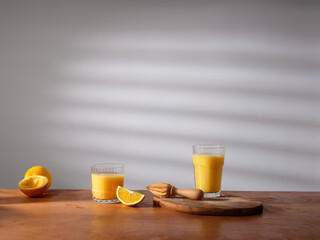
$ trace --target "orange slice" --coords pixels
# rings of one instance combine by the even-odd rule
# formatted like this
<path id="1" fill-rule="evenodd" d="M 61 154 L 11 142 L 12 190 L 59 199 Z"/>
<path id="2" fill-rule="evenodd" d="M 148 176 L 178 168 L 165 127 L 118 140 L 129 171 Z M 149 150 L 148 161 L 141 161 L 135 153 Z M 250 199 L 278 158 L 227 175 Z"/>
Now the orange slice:
<path id="1" fill-rule="evenodd" d="M 142 202 L 145 197 L 146 196 L 137 192 L 131 191 L 127 189 L 120 186 L 118 186 L 116 192 L 117 197 L 120 202 L 128 206 L 133 206 L 138 204 L 138 203 Z"/>
<path id="2" fill-rule="evenodd" d="M 40 196 L 41 195 L 47 190 L 48 178 L 43 176 L 37 175 L 33 175 L 28 177 L 27 177 L 20 181 L 18 185 L 20 190 L 25 194 L 30 197 Z"/>

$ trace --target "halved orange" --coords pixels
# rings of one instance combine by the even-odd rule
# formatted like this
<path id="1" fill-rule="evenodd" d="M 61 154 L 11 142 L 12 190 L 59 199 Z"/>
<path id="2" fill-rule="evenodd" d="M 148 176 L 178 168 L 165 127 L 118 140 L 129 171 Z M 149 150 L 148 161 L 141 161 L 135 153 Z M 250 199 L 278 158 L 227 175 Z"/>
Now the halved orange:
<path id="1" fill-rule="evenodd" d="M 40 196 L 41 195 L 47 190 L 48 178 L 44 176 L 37 175 L 33 175 L 28 177 L 27 177 L 20 181 L 18 185 L 20 190 L 25 194 L 30 197 Z"/>
<path id="2" fill-rule="evenodd" d="M 27 172 L 26 172 L 24 177 L 26 178 L 27 177 L 34 175 L 38 175 L 47 177 L 48 179 L 47 189 L 51 186 L 52 182 L 52 176 L 50 172 L 46 167 L 40 166 L 35 166 L 27 170 Z"/>
<path id="3" fill-rule="evenodd" d="M 142 202 L 145 197 L 146 196 L 140 193 L 129 190 L 120 186 L 118 186 L 116 192 L 117 197 L 120 202 L 128 206 L 132 206 L 136 205 L 141 202 Z"/>

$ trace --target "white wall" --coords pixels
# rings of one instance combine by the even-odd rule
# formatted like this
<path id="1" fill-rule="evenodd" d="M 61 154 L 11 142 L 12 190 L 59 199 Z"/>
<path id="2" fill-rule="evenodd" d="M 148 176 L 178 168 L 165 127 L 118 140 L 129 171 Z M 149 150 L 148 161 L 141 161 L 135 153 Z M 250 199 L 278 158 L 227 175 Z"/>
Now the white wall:
<path id="1" fill-rule="evenodd" d="M 320 174 L 319 152 L 320 146 L 320 30 L 320 2 L 302 1 L 149 1 L 11 1 L 0 1 L 0 188 L 17 188 L 17 184 L 29 167 L 36 165 L 48 166 L 54 177 L 53 188 L 90 188 L 90 164 L 97 162 L 122 162 L 126 164 L 125 185 L 130 188 L 141 189 L 154 182 L 167 181 L 179 187 L 193 187 L 192 143 L 218 143 L 227 145 L 226 159 L 223 180 L 223 189 L 244 190 L 319 190 Z"/>

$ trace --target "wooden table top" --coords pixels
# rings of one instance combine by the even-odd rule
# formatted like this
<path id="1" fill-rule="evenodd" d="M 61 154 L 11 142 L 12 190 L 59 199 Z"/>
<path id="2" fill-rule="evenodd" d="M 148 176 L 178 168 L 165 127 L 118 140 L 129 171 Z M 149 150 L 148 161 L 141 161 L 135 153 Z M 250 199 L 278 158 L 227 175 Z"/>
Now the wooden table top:
<path id="1" fill-rule="evenodd" d="M 17 189 L 0 189 L 0 239 L 7 239 L 93 239 L 220 239 L 320 239 L 320 192 L 236 192 L 226 191 L 225 194 L 233 194 L 259 200 L 264 204 L 264 214 L 249 216 L 203 216 L 184 214 L 153 206 L 152 195 L 147 191 L 139 191 L 147 195 L 145 200 L 136 207 L 128 207 L 120 203 L 116 204 L 100 204 L 91 200 L 91 190 L 49 190 L 45 196 L 40 198 L 28 198 Z"/>

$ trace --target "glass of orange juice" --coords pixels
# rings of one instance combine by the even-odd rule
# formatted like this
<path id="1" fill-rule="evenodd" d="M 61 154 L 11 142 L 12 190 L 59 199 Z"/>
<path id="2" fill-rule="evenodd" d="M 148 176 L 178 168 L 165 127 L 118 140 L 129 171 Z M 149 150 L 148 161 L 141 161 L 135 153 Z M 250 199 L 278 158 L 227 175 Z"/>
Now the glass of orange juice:
<path id="1" fill-rule="evenodd" d="M 91 166 L 92 188 L 92 199 L 97 202 L 102 203 L 114 203 L 119 202 L 116 195 L 116 190 L 118 186 L 123 186 L 124 180 L 124 165 L 116 163 L 98 163 Z"/>
<path id="2" fill-rule="evenodd" d="M 212 198 L 220 196 L 221 188 L 222 173 L 223 169 L 225 152 L 225 147 L 221 145 L 203 144 L 197 144 L 193 146 L 193 159 L 195 179 L 195 184 L 196 188 L 201 189 L 204 193 L 204 198 Z"/>

